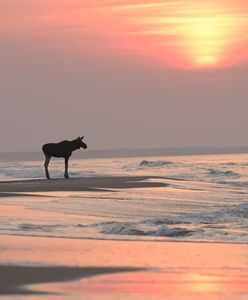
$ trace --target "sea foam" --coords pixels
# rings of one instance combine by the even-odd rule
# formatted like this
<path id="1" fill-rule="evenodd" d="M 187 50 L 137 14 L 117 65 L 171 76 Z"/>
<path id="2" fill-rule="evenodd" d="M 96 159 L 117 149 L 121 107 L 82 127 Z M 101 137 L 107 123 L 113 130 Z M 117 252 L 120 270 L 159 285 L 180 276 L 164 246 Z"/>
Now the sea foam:
<path id="1" fill-rule="evenodd" d="M 155 168 L 159 168 L 169 165 L 173 164 L 173 162 L 161 160 L 155 161 L 150 161 L 144 160 L 140 162 L 139 167 Z"/>

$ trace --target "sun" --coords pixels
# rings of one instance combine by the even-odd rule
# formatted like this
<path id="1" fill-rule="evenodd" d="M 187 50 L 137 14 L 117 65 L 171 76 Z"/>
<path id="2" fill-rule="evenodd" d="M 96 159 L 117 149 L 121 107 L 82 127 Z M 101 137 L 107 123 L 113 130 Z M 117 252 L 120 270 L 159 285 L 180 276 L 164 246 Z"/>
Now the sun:
<path id="1" fill-rule="evenodd" d="M 229 15 L 225 15 L 221 13 L 216 9 L 210 9 L 204 11 L 204 15 L 200 9 L 196 14 L 186 18 L 184 25 L 181 29 L 179 27 L 178 38 L 182 37 L 185 39 L 186 43 L 187 52 L 189 53 L 192 66 L 199 67 L 217 67 L 225 62 L 225 51 L 230 45 L 230 38 L 233 33 L 233 17 Z"/>
<path id="2" fill-rule="evenodd" d="M 185 69 L 224 68 L 244 62 L 248 61 L 247 46 L 248 18 L 248 12 L 246 6 L 241 5 L 240 0 L 215 0 L 202 1 L 196 0 L 172 0 L 168 1 L 158 0 L 154 1 L 144 0 L 123 0 L 111 5 L 108 0 L 106 6 L 101 6 L 101 9 L 94 10 L 95 16 L 94 31 L 98 31 L 103 35 L 107 35 L 108 41 L 113 41 L 109 45 L 109 51 L 113 54 L 125 55 L 129 58 L 132 54 L 139 59 L 154 63 L 162 67 Z"/>
<path id="3" fill-rule="evenodd" d="M 149 33 L 155 37 L 159 36 L 160 40 L 164 40 L 165 53 L 170 48 L 170 53 L 174 53 L 177 57 L 172 59 L 182 61 L 181 67 L 190 68 L 218 68 L 224 66 L 227 62 L 226 54 L 233 44 L 240 29 L 244 23 L 244 17 L 236 16 L 215 4 L 205 6 L 194 2 L 186 8 L 175 8 L 172 14 L 167 11 L 165 16 L 157 11 L 158 17 L 154 15 L 153 17 L 147 16 L 147 24 L 151 23 Z M 145 15 L 143 21 L 145 25 Z M 155 9 L 154 14 L 157 14 Z"/>
<path id="4" fill-rule="evenodd" d="M 197 60 L 196 59 L 196 63 L 200 66 L 209 66 L 213 65 L 218 64 L 218 60 L 216 56 L 206 55 L 204 56 L 199 56 Z"/>

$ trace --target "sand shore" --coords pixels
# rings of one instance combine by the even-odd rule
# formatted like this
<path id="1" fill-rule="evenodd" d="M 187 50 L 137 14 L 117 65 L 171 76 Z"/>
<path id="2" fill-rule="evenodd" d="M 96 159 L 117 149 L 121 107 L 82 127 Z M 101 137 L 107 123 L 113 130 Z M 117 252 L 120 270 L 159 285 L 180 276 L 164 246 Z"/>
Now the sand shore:
<path id="1" fill-rule="evenodd" d="M 134 299 L 164 299 L 165 295 L 169 299 L 220 299 L 247 299 L 248 293 L 248 245 L 236 244 L 192 243 L 176 243 L 86 240 L 64 239 L 36 237 L 12 236 L 0 236 L 0 259 L 1 263 L 0 275 L 3 279 L 0 285 L 0 295 L 19 294 L 20 299 L 25 299 L 25 294 L 29 294 L 48 293 L 47 299 L 55 299 L 54 293 L 61 293 L 61 299 L 86 299 Z M 22 287 L 35 284 L 35 286 Z"/>
<path id="2" fill-rule="evenodd" d="M 0 294 L 6 299 L 13 299 L 13 295 L 17 295 L 18 299 L 25 300 L 28 294 L 29 300 L 38 299 L 45 296 L 47 300 L 60 299 L 103 299 L 110 300 L 157 299 L 200 299 L 207 300 L 212 299 L 239 300 L 248 299 L 248 244 L 201 243 L 138 241 L 123 241 L 84 239 L 68 239 L 64 238 L 4 235 L 0 235 Z M 166 187 L 170 183 L 170 179 L 154 177 L 90 177 L 92 178 L 15 181 L 0 183 L 0 191 L 1 201 L 4 201 L 4 197 L 17 196 L 31 196 L 47 192 L 76 191 L 107 191 L 120 188 Z M 16 218 L 23 214 L 23 210 L 16 210 Z M 26 211 L 28 217 L 34 212 Z M 13 212 L 12 205 L 8 212 Z"/>
<path id="3" fill-rule="evenodd" d="M 47 180 L 43 179 L 37 180 L 10 181 L 6 182 L 0 182 L 0 196 L 4 197 L 9 196 L 13 193 L 30 193 L 35 192 L 58 191 L 99 191 L 104 191 L 121 188 L 122 189 L 135 188 L 158 187 L 164 187 L 168 185 L 168 184 L 164 182 L 159 182 L 157 179 L 160 177 L 136 176 L 111 176 L 107 177 L 87 177 L 83 178 L 63 179 L 55 179 Z"/>

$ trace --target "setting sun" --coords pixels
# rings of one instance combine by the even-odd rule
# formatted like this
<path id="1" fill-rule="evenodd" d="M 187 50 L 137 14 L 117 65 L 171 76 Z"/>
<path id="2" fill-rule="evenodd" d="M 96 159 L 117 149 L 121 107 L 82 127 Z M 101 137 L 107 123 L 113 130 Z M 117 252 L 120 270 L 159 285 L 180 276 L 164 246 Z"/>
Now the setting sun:
<path id="1" fill-rule="evenodd" d="M 150 57 L 154 60 L 162 62 L 172 67 L 185 68 L 219 68 L 237 64 L 247 59 L 247 55 L 239 53 L 245 53 L 241 49 L 246 46 L 246 36 L 245 32 L 248 26 L 247 15 L 245 11 L 238 10 L 230 0 L 227 5 L 219 1 L 211 3 L 201 3 L 194 1 L 173 1 L 153 3 L 150 1 L 140 1 L 136 3 L 130 3 L 130 1 L 123 1 L 127 3 L 114 6 L 107 7 L 105 11 L 109 18 L 116 21 L 118 18 L 118 23 L 113 22 L 113 33 L 118 34 L 121 42 L 125 44 L 124 49 L 130 49 L 138 54 Z"/>
<path id="2" fill-rule="evenodd" d="M 244 20 L 241 18 L 236 18 L 230 14 L 224 13 L 220 9 L 214 6 L 203 10 L 198 10 L 194 13 L 192 13 L 192 17 L 187 17 L 184 21 L 179 31 L 178 37 L 180 38 L 185 37 L 191 58 L 192 66 L 206 67 L 211 66 L 215 66 L 220 67 L 224 64 L 228 63 L 225 53 L 229 50 L 231 45 L 235 41 L 235 36 L 244 24 Z"/>
<path id="3" fill-rule="evenodd" d="M 206 1 L 202 2 L 194 0 L 185 1 L 181 0 L 158 1 L 144 0 L 124 0 L 120 1 L 96 0 L 90 2 L 83 0 L 78 4 L 73 1 L 70 6 L 66 0 L 61 0 L 61 5 L 55 9 L 49 1 L 44 2 L 42 9 L 37 15 L 28 15 L 28 11 L 24 9 L 22 14 L 17 12 L 14 19 L 8 18 L 8 13 L 3 14 L 0 21 L 3 34 L 19 34 L 20 29 L 33 35 L 33 40 L 43 43 L 42 47 L 51 48 L 55 47 L 59 52 L 67 55 L 68 53 L 82 57 L 87 53 L 97 55 L 99 51 L 104 56 L 111 58 L 117 57 L 129 61 L 138 61 L 143 64 L 157 65 L 162 68 L 183 69 L 203 69 L 208 68 L 219 69 L 246 63 L 248 59 L 247 43 L 248 13 L 247 5 L 241 0 L 228 0 Z"/>

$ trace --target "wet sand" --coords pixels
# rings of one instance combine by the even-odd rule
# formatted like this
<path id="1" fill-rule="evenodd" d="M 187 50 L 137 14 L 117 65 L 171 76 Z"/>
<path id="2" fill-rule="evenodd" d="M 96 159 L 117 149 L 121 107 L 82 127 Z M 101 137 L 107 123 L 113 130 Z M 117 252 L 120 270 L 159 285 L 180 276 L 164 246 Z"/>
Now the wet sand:
<path id="1" fill-rule="evenodd" d="M 208 243 L 163 242 L 155 241 L 122 241 L 87 239 L 73 239 L 26 236 L 0 235 L 0 294 L 6 299 L 13 299 L 13 294 L 17 295 L 18 299 L 26 299 L 28 294 L 29 300 L 38 299 L 45 296 L 47 300 L 64 299 L 106 299 L 110 300 L 155 299 L 200 299 L 207 300 L 212 299 L 239 300 L 248 299 L 248 244 Z M 168 185 L 169 180 L 159 182 L 158 177 L 93 177 L 91 178 L 17 181 L 0 183 L 0 197 L 7 197 L 21 195 L 22 197 L 34 194 L 55 191 L 93 191 L 117 189 L 117 188 L 164 187 Z"/>
<path id="2" fill-rule="evenodd" d="M 130 272 L 141 271 L 141 268 L 109 267 L 75 267 L 51 266 L 47 267 L 41 266 L 24 266 L 4 265 L 0 265 L 0 295 L 17 295 L 40 294 L 45 294 L 49 293 L 44 291 L 44 292 L 37 290 L 32 290 L 24 287 L 30 285 L 45 283 L 59 282 L 63 282 L 75 280 L 82 278 L 87 278 L 95 276 L 124 272 Z"/>
<path id="3" fill-rule="evenodd" d="M 56 179 L 46 180 L 42 179 L 38 180 L 30 180 L 16 181 L 0 182 L 0 196 L 4 197 L 9 196 L 14 193 L 27 193 L 38 192 L 61 191 L 104 191 L 121 188 L 122 189 L 135 188 L 158 187 L 164 187 L 169 184 L 162 182 L 157 182 L 159 177 L 137 176 L 110 176 L 108 177 L 87 177 L 83 178 L 63 179 Z"/>
<path id="4" fill-rule="evenodd" d="M 18 299 L 25 299 L 25 294 L 31 294 L 31 299 L 37 299 L 39 293 L 47 293 L 46 299 L 56 299 L 55 293 L 60 293 L 60 299 L 112 299 L 161 299 L 200 299 L 248 299 L 248 245 L 236 244 L 196 243 L 150 242 L 63 239 L 53 238 L 14 236 L 2 235 L 0 239 L 0 259 L 1 263 L 0 272 L 1 278 L 5 278 L 0 285 L 0 293 L 4 295 L 19 294 Z"/>

